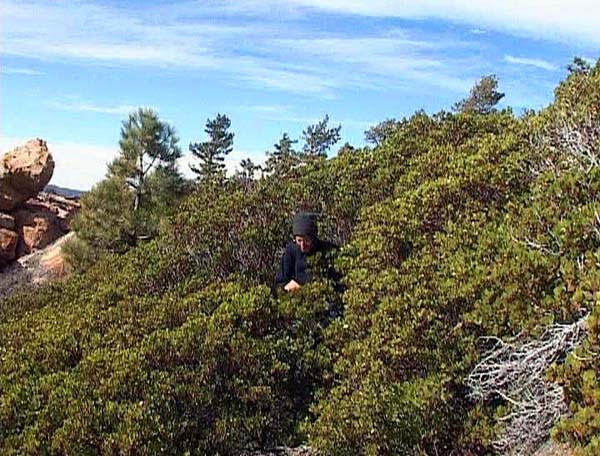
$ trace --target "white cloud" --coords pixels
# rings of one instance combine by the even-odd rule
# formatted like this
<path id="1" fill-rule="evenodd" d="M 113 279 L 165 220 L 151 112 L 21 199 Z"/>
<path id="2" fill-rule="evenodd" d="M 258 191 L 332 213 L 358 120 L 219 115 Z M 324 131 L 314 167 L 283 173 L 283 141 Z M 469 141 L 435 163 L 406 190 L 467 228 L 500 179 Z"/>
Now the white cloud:
<path id="1" fill-rule="evenodd" d="M 561 41 L 600 45 L 600 6 L 590 0 L 572 0 L 566 8 L 566 1 L 530 0 L 492 0 L 488 2 L 475 2 L 464 0 L 425 0 L 417 2 L 400 2 L 392 0 L 292 0 L 285 2 L 272 0 L 190 1 L 162 4 L 150 2 L 142 8 L 125 3 L 107 4 L 92 0 L 75 0 L 71 2 L 47 2 L 39 0 L 0 0 L 2 5 L 1 54 L 49 60 L 111 65 L 149 66 L 222 75 L 224 84 L 270 89 L 322 98 L 336 98 L 340 89 L 363 90 L 414 89 L 421 86 L 463 93 L 470 88 L 467 75 L 481 74 L 481 62 L 466 62 L 464 49 L 474 45 L 430 34 L 416 38 L 401 30 L 382 30 L 363 37 L 359 32 L 332 33 L 296 21 L 301 15 L 324 11 L 341 14 L 418 19 L 432 18 L 466 25 L 474 33 L 497 31 Z M 512 62 L 550 69 L 550 64 L 541 60 L 512 57 Z M 88 111 L 118 114 L 119 106 L 113 111 L 94 111 L 90 105 Z"/>
<path id="2" fill-rule="evenodd" d="M 134 11 L 105 6 L 82 0 L 73 3 L 3 0 L 2 54 L 55 61 L 69 61 L 108 65 L 148 65 L 171 69 L 207 70 L 225 74 L 231 82 L 243 80 L 253 87 L 266 87 L 294 93 L 333 97 L 333 89 L 340 85 L 320 71 L 316 74 L 304 67 L 295 67 L 277 60 L 255 55 L 252 51 L 264 37 L 277 32 L 262 23 L 251 26 L 234 26 L 220 23 L 208 15 L 191 20 L 183 13 L 195 9 L 207 13 L 212 7 L 191 3 L 176 5 L 166 11 L 152 6 Z"/>
<path id="3" fill-rule="evenodd" d="M 434 46 L 430 42 L 382 37 L 373 37 L 369 38 L 327 38 L 280 40 L 274 42 L 284 48 L 315 56 L 330 58 L 338 62 L 350 62 L 363 65 L 368 65 L 376 71 L 391 72 L 403 71 L 407 69 L 441 67 L 441 62 L 436 59 L 421 56 L 416 51 L 421 48 L 430 48 Z"/>
<path id="4" fill-rule="evenodd" d="M 569 43 L 577 42 L 596 46 L 600 46 L 600 3 L 595 0 L 495 0 L 482 1 L 462 0 L 423 0 L 410 2 L 391 0 L 371 0 L 367 2 L 362 0 L 292 0 L 296 5 L 339 13 L 379 17 L 394 17 L 410 19 L 418 19 L 435 18 L 473 26 L 537 38 L 542 38 Z"/>
<path id="5" fill-rule="evenodd" d="M 211 7 L 222 14 L 256 16 L 273 15 L 282 19 L 299 17 L 312 10 L 341 14 L 391 18 L 416 19 L 441 19 L 472 27 L 471 31 L 476 34 L 497 31 L 523 36 L 553 40 L 570 44 L 576 43 L 596 46 L 600 46 L 600 3 L 595 0 L 492 0 L 484 1 L 462 0 L 421 0 L 417 1 L 381 0 L 289 0 L 285 2 L 278 0 L 237 0 L 233 2 L 225 1 L 211 3 Z M 193 8 L 206 7 L 205 2 L 188 2 Z"/>
<path id="6" fill-rule="evenodd" d="M 483 29 L 478 28 L 474 28 L 470 30 L 471 33 L 475 35 L 483 35 L 487 34 L 487 31 Z"/>
<path id="7" fill-rule="evenodd" d="M 213 2 L 189 2 L 162 7 L 151 5 L 142 10 L 111 7 L 84 0 L 73 3 L 3 0 L 2 54 L 57 61 L 71 61 L 107 65 L 149 65 L 172 69 L 206 70 L 223 74 L 231 85 L 244 81 L 248 86 L 333 99 L 340 88 L 378 90 L 382 87 L 398 87 L 398 81 L 407 78 L 413 80 L 438 81 L 446 88 L 463 90 L 464 86 L 461 81 L 442 71 L 440 59 L 430 54 L 441 47 L 438 42 L 412 39 L 402 30 L 383 31 L 380 37 L 314 37 L 311 33 L 300 25 L 289 26 L 290 17 L 274 20 L 271 14 L 260 20 L 253 19 L 246 25 L 230 25 L 214 18 L 220 13 L 247 15 L 262 8 L 274 11 L 295 9 L 301 11 L 297 4 L 291 3 L 283 7 L 269 1 Z M 331 71 L 330 59 L 353 66 L 352 70 Z M 302 58 L 290 59 L 290 50 L 302 50 Z M 375 80 L 372 75 L 384 76 L 385 80 Z M 282 36 L 298 38 L 286 40 L 276 39 Z"/>
<path id="8" fill-rule="evenodd" d="M 77 103 L 59 102 L 56 101 L 52 102 L 47 102 L 48 106 L 57 109 L 76 112 L 86 112 L 112 115 L 122 117 L 126 116 L 133 111 L 137 110 L 139 106 L 129 105 L 105 106 L 97 105 L 93 103 Z"/>
<path id="9" fill-rule="evenodd" d="M 69 142 L 59 142 L 53 143 L 49 142 L 48 145 L 54 156 L 56 164 L 55 171 L 52 182 L 60 186 L 77 189 L 86 190 L 104 178 L 107 170 L 107 164 L 117 156 L 119 148 Z"/>
<path id="10" fill-rule="evenodd" d="M 55 170 L 50 183 L 62 187 L 80 190 L 89 190 L 92 186 L 105 178 L 108 164 L 118 156 L 118 146 L 111 147 L 73 142 L 54 141 L 48 138 L 47 144 L 55 162 Z M 228 175 L 232 175 L 240 169 L 239 164 L 244 158 L 249 158 L 257 165 L 265 164 L 266 158 L 264 151 L 233 150 L 224 160 Z M 0 137 L 0 155 L 26 143 L 31 138 Z M 192 154 L 188 153 L 178 160 L 179 168 L 183 175 L 189 178 L 195 178 L 194 173 L 190 170 L 189 165 L 197 160 Z"/>
<path id="11" fill-rule="evenodd" d="M 326 98 L 334 98 L 334 89 L 341 87 L 341 83 L 333 78 L 327 76 L 323 74 L 311 74 L 310 72 L 292 71 L 279 68 L 269 68 L 259 64 L 251 60 L 246 60 L 243 64 L 244 71 L 239 73 L 238 77 L 247 81 L 251 86 L 258 87 L 267 87 L 287 92 L 300 94 L 317 95 Z"/>
<path id="12" fill-rule="evenodd" d="M 247 32 L 246 28 L 216 24 L 207 20 L 191 24 L 176 18 L 170 20 L 156 13 L 151 6 L 136 11 L 102 5 L 98 2 L 79 0 L 68 2 L 48 2 L 36 0 L 3 0 L 2 5 L 2 54 L 54 60 L 82 60 L 86 61 L 160 65 L 169 67 L 175 65 L 202 68 L 215 68 L 221 64 L 219 56 L 215 51 L 215 44 L 225 37 L 230 40 L 239 34 Z"/>
<path id="13" fill-rule="evenodd" d="M 25 68 L 19 68 L 3 66 L 0 66 L 0 74 L 11 75 L 19 75 L 36 76 L 43 75 L 44 73 L 36 70 Z"/>
<path id="14" fill-rule="evenodd" d="M 451 48 L 470 46 L 469 43 L 450 41 L 443 43 L 433 41 L 415 40 L 403 35 L 397 36 L 387 36 L 344 38 L 326 38 L 277 40 L 273 43 L 288 53 L 304 56 L 308 60 L 319 60 L 330 65 L 333 63 L 352 67 L 352 71 L 345 71 L 345 85 L 349 87 L 366 88 L 373 90 L 387 89 L 391 87 L 403 87 L 409 82 L 416 82 L 457 92 L 467 91 L 470 86 L 460 75 L 463 62 L 454 62 L 452 58 L 444 55 Z"/>
<path id="15" fill-rule="evenodd" d="M 509 63 L 519 65 L 531 66 L 542 69 L 550 71 L 555 71 L 561 68 L 559 66 L 545 60 L 541 59 L 529 58 L 517 57 L 510 55 L 505 55 L 504 60 Z"/>
<path id="16" fill-rule="evenodd" d="M 210 6 L 216 13 L 237 16 L 260 17 L 271 15 L 285 21 L 316 11 L 326 11 L 332 13 L 373 17 L 412 19 L 437 19 L 470 26 L 472 33 L 477 34 L 498 31 L 523 36 L 553 40 L 570 44 L 576 43 L 598 46 L 600 42 L 600 4 L 595 0 L 489 0 L 485 1 L 463 0 L 420 0 L 416 1 L 382 0 L 236 0 L 211 2 Z M 187 2 L 187 11 L 201 8 L 206 9 L 206 1 Z"/>

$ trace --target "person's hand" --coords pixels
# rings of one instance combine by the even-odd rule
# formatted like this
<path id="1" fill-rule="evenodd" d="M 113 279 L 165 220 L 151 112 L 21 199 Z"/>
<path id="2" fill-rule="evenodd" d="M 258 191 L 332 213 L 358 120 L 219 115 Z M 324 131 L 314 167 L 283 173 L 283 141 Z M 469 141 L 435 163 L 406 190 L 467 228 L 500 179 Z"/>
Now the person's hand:
<path id="1" fill-rule="evenodd" d="M 300 289 L 301 287 L 301 285 L 297 282 L 295 280 L 291 280 L 286 286 L 285 284 L 284 290 L 288 292 L 292 292 Z"/>

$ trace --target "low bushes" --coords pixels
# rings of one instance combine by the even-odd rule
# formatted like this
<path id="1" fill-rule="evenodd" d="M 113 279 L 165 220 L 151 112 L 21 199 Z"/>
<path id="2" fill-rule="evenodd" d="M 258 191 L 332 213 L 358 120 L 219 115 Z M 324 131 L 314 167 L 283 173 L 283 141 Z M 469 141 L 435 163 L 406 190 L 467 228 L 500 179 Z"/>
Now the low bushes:
<path id="1" fill-rule="evenodd" d="M 570 443 L 581 455 L 596 454 L 598 446 L 598 310 L 600 233 L 599 174 L 588 153 L 599 154 L 593 128 L 597 121 L 598 68 L 574 72 L 558 89 L 555 103 L 540 113 L 517 118 L 509 110 L 487 114 L 417 114 L 399 122 L 377 149 L 347 150 L 340 156 L 293 169 L 285 176 L 269 176 L 241 187 L 233 181 L 204 185 L 186 199 L 155 240 L 143 243 L 123 255 L 106 256 L 82 274 L 29 295 L 14 296 L 0 305 L 0 447 L 4 454 L 237 454 L 244 449 L 307 442 L 324 454 L 491 454 L 494 441 L 504 430 L 497 420 L 507 414 L 507 404 L 499 397 L 478 404 L 470 400 L 465 379 L 486 347 L 483 337 L 539 336 L 548 324 L 573 321 L 588 312 L 588 335 L 581 348 L 552 368 L 549 377 L 563 386 L 572 414 L 557 424 L 554 437 Z M 283 246 L 290 234 L 292 214 L 299 209 L 321 212 L 319 223 L 322 235 L 343 245 L 336 264 L 344 276 L 342 285 L 318 280 L 295 295 L 282 295 L 270 288 Z M 560 133 L 566 125 L 581 136 L 586 155 L 575 155 Z"/>

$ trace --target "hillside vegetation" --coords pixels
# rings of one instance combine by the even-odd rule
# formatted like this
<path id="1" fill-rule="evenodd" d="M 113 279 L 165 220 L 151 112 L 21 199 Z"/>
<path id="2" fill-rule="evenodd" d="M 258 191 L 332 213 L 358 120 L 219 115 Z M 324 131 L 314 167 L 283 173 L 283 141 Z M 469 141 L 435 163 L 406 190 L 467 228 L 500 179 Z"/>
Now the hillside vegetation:
<path id="1" fill-rule="evenodd" d="M 5 455 L 238 454 L 245 449 L 307 443 L 324 455 L 473 455 L 494 454 L 492 443 L 502 432 L 508 405 L 499 397 L 486 402 L 471 400 L 465 380 L 486 348 L 485 335 L 506 339 L 520 334 L 534 339 L 553 323 L 570 323 L 587 314 L 587 335 L 581 347 L 551 369 L 547 376 L 564 387 L 569 413 L 553 429 L 554 438 L 570 444 L 578 455 L 597 455 L 600 446 L 600 66 L 575 68 L 557 89 L 555 101 L 543 111 L 518 117 L 510 111 L 417 113 L 392 125 L 384 140 L 375 149 L 344 148 L 335 159 L 319 159 L 251 182 L 235 180 L 202 182 L 155 238 L 119 255 L 107 255 L 84 273 L 30 295 L 16 296 L 0 303 L 0 452 Z M 292 214 L 299 209 L 318 211 L 322 236 L 342 244 L 336 267 L 343 273 L 343 289 L 321 278 L 291 296 L 271 292 L 271 286 L 283 244 L 290 234 Z"/>

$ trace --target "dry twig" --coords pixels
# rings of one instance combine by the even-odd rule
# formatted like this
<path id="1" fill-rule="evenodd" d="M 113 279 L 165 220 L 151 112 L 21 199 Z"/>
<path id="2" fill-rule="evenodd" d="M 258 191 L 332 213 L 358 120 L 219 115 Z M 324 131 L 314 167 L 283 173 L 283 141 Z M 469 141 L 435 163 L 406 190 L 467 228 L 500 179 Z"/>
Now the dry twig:
<path id="1" fill-rule="evenodd" d="M 582 318 L 569 325 L 558 324 L 549 327 L 540 338 L 529 341 L 523 341 L 518 338 L 510 342 L 491 337 L 485 339 L 494 342 L 494 346 L 486 353 L 467 379 L 472 399 L 485 401 L 500 397 L 507 402 L 508 414 L 500 419 L 504 429 L 502 434 L 494 443 L 495 449 L 501 453 L 521 456 L 532 454 L 548 437 L 549 430 L 560 417 L 567 412 L 562 389 L 559 385 L 545 380 L 545 373 L 550 365 L 566 355 L 579 345 L 585 336 L 587 316 Z"/>
<path id="2" fill-rule="evenodd" d="M 531 166 L 530 170 L 534 176 L 550 170 L 555 176 L 561 174 L 562 170 L 578 169 L 588 174 L 595 167 L 600 166 L 600 123 L 590 113 L 583 119 L 574 120 L 568 114 L 563 114 L 543 135 L 532 139 L 539 146 L 546 147 L 554 156 L 541 157 L 537 163 Z"/>

